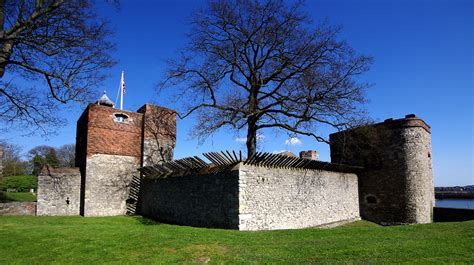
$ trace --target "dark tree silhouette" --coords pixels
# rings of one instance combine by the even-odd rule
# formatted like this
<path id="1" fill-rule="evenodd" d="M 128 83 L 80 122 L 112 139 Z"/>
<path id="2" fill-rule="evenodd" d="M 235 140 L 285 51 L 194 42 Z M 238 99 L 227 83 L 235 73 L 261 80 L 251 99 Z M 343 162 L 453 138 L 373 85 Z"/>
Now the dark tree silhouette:
<path id="1" fill-rule="evenodd" d="M 233 0 L 220 1 L 210 1 L 207 8 L 194 14 L 192 18 L 192 29 L 189 35 L 189 44 L 178 59 L 170 61 L 169 69 L 165 80 L 160 84 L 160 88 L 179 86 L 182 90 L 178 98 L 185 98 L 187 103 L 179 117 L 185 117 L 194 112 L 198 112 L 198 123 L 195 129 L 195 136 L 206 137 L 225 125 L 235 130 L 247 129 L 247 147 L 249 157 L 256 152 L 257 131 L 266 128 L 282 129 L 294 134 L 313 136 L 316 140 L 326 142 L 325 138 L 315 132 L 320 125 L 336 127 L 338 129 L 345 128 L 363 119 L 363 111 L 360 107 L 365 100 L 364 93 L 367 84 L 359 82 L 354 77 L 367 71 L 371 63 L 371 57 L 356 54 L 347 43 L 336 38 L 340 30 L 325 23 L 314 25 L 303 10 L 303 5 L 299 2 L 288 7 L 283 1 Z"/>
<path id="2" fill-rule="evenodd" d="M 60 166 L 60 162 L 57 156 L 57 152 L 55 148 L 50 146 L 44 145 L 40 145 L 42 146 L 37 146 L 32 149 L 28 152 L 28 155 L 33 166 L 33 170 L 32 174 L 34 175 L 38 175 L 41 171 L 44 166 L 47 165 L 54 167 L 58 167 Z"/>
<path id="3" fill-rule="evenodd" d="M 40 129 L 41 133 L 46 134 L 62 123 L 56 112 L 59 105 L 74 101 L 90 101 L 91 92 L 105 77 L 101 70 L 112 66 L 114 62 L 110 55 L 113 45 L 108 38 L 111 33 L 106 23 L 98 18 L 94 11 L 93 2 L 89 0 L 0 0 L 0 123 L 27 127 L 33 131 Z"/>

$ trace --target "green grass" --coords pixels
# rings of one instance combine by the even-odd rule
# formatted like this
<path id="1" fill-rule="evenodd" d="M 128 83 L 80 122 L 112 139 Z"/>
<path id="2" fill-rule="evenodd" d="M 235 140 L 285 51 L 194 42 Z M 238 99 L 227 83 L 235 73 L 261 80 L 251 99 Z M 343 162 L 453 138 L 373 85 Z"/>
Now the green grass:
<path id="1" fill-rule="evenodd" d="M 287 264 L 304 263 L 434 263 L 474 263 L 474 222 L 440 223 L 421 225 L 382 227 L 366 222 L 360 222 L 342 227 L 327 229 L 315 229 L 245 232 L 215 229 L 210 229 L 161 224 L 139 217 L 117 217 L 95 218 L 71 217 L 5 217 L 0 217 L 0 264 L 21 263 L 25 264 L 66 263 L 197 263 L 205 262 L 216 263 L 283 263 Z"/>
<path id="2" fill-rule="evenodd" d="M 19 192 L 27 192 L 31 189 L 37 189 L 37 178 L 36 176 L 26 175 L 20 175 L 18 176 L 12 176 L 4 177 L 0 179 L 0 190 L 15 189 Z"/>
<path id="3" fill-rule="evenodd" d="M 3 202 L 12 202 L 16 201 L 23 202 L 32 202 L 36 201 L 37 198 L 36 195 L 29 192 L 0 192 L 0 203 Z"/>

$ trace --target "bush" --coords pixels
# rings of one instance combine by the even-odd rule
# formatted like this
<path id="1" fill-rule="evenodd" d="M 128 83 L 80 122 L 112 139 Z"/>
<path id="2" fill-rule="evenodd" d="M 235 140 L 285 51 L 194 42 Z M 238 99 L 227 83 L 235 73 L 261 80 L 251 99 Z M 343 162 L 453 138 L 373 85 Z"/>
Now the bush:
<path id="1" fill-rule="evenodd" d="M 23 175 L 21 176 L 15 176 L 3 177 L 0 181 L 0 190 L 15 189 L 19 192 L 27 192 L 31 189 L 37 189 L 37 176 Z"/>

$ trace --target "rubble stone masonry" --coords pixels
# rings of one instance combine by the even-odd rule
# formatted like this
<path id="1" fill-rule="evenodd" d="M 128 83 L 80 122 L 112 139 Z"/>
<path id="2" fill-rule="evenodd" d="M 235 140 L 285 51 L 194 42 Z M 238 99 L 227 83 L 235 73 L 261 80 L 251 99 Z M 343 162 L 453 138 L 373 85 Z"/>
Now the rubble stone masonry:
<path id="1" fill-rule="evenodd" d="M 55 215 L 60 216 L 79 215 L 80 205 L 80 197 L 81 177 L 79 168 L 54 168 L 46 166 L 41 172 L 38 177 L 37 204 L 37 215 Z"/>
<path id="2" fill-rule="evenodd" d="M 331 159 L 332 163 L 340 163 L 357 166 L 361 166 L 365 169 L 358 173 L 361 217 L 368 220 L 387 225 L 396 224 L 428 223 L 432 222 L 432 214 L 434 203 L 434 190 L 431 155 L 430 128 L 424 121 L 414 115 L 408 115 L 403 119 L 394 120 L 389 119 L 382 123 L 362 127 L 330 135 Z"/>
<path id="3" fill-rule="evenodd" d="M 227 228 L 231 229 L 250 230 L 292 229 L 332 224 L 356 220 L 360 220 L 358 199 L 357 176 L 351 173 L 343 173 L 320 170 L 282 169 L 245 165 L 241 163 L 232 168 L 219 171 L 215 173 L 196 174 L 156 179 L 144 179 L 143 183 L 142 206 L 142 214 L 149 217 L 166 222 L 193 226 Z"/>

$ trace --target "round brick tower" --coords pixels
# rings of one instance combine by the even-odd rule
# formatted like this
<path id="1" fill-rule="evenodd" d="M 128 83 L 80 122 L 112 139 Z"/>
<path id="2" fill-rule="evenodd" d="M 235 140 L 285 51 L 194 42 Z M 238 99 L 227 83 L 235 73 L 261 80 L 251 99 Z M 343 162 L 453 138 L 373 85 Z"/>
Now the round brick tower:
<path id="1" fill-rule="evenodd" d="M 410 113 L 402 119 L 388 119 L 380 123 L 340 132 L 330 135 L 331 151 L 331 162 L 365 167 L 363 171 L 359 173 L 359 189 L 361 217 L 368 220 L 383 224 L 428 223 L 432 221 L 432 211 L 434 204 L 434 192 L 431 155 L 430 128 L 424 121 Z"/>

